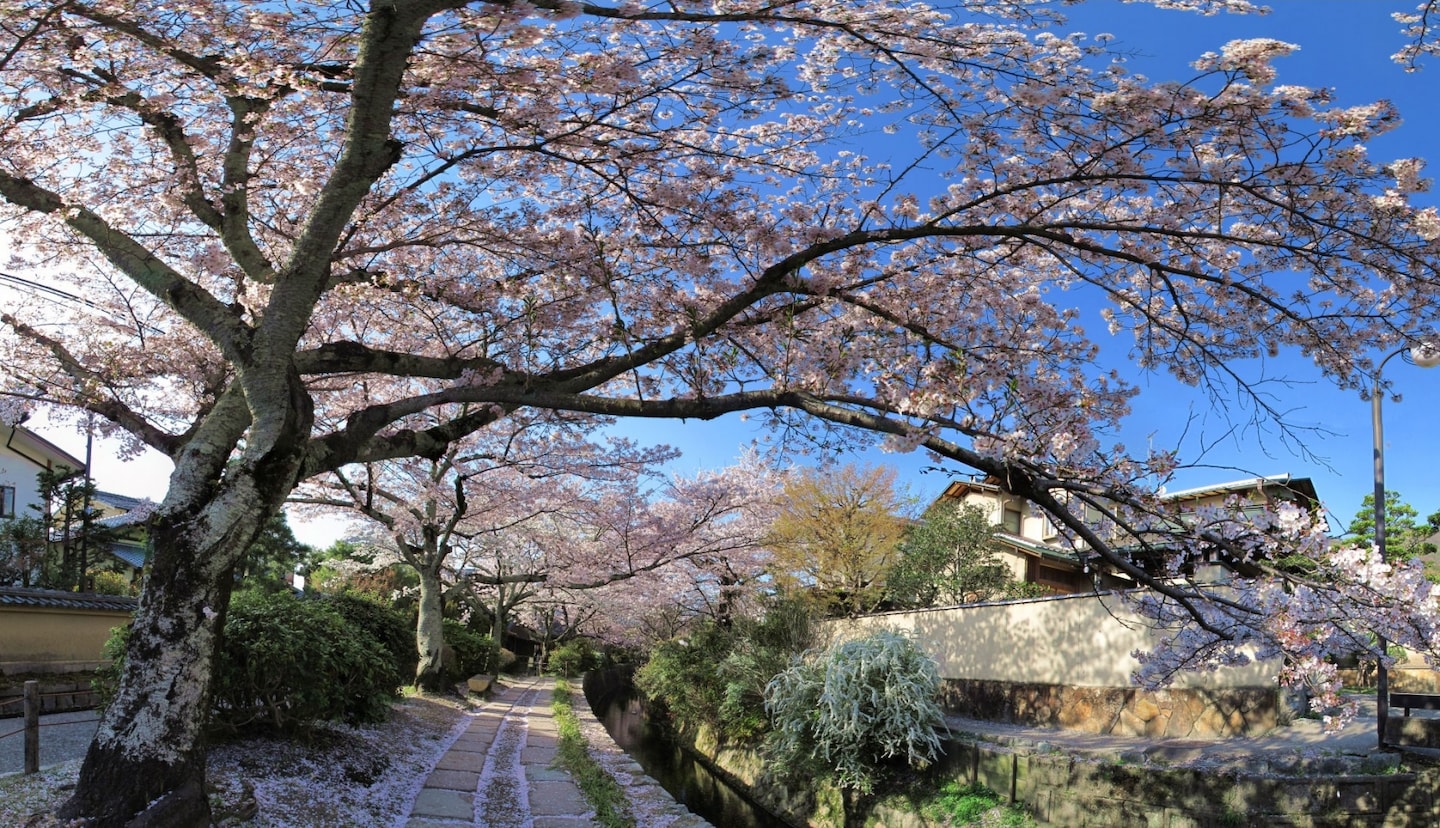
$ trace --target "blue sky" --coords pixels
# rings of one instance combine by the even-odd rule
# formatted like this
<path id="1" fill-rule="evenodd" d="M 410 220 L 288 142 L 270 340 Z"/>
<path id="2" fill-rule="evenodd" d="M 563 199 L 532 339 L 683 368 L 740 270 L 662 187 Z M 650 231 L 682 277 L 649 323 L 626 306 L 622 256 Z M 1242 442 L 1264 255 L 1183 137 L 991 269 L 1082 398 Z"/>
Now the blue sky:
<path id="1" fill-rule="evenodd" d="M 1065 29 L 1116 35 L 1115 48 L 1132 53 L 1131 69 L 1157 80 L 1189 78 L 1189 61 L 1238 37 L 1270 37 L 1299 44 L 1301 51 L 1278 62 L 1279 82 L 1333 87 L 1343 105 L 1388 98 L 1398 105 L 1406 123 L 1370 147 L 1372 158 L 1433 157 L 1432 176 L 1440 173 L 1440 59 L 1416 73 L 1408 73 L 1388 59 L 1404 42 L 1390 13 L 1414 6 L 1414 0 L 1279 0 L 1269 16 L 1197 16 L 1104 0 L 1066 9 L 1072 21 Z M 1143 389 L 1121 439 L 1134 451 L 1178 446 L 1185 462 L 1203 464 L 1180 475 L 1171 486 L 1181 488 L 1259 475 L 1285 473 L 1312 477 L 1323 500 L 1343 526 L 1371 488 L 1370 405 L 1355 394 L 1331 390 L 1301 359 L 1289 354 L 1263 364 L 1241 366 L 1253 378 L 1287 379 L 1294 385 L 1275 388 L 1275 402 L 1298 422 L 1331 432 L 1307 441 L 1310 458 L 1272 434 L 1246 427 L 1246 411 L 1227 413 L 1192 390 L 1161 376 L 1142 377 L 1125 367 L 1123 342 L 1114 344 L 1106 358 Z M 1440 485 L 1432 425 L 1440 406 L 1440 369 L 1422 371 L 1396 359 L 1386 368 L 1404 402 L 1386 404 L 1387 482 L 1425 515 L 1440 508 Z M 734 416 L 710 423 L 649 421 L 628 424 L 619 430 L 642 441 L 670 443 L 685 452 L 674 468 L 683 473 L 730 464 L 746 444 L 766 436 L 759 426 Z M 163 492 L 169 463 L 156 455 L 123 465 L 98 452 L 97 478 L 102 488 L 158 498 Z M 921 472 L 933 462 L 923 454 L 893 455 L 873 450 L 841 459 L 894 466 L 912 494 L 927 501 L 937 495 L 950 479 L 949 474 Z M 323 545 L 340 534 L 339 523 L 296 527 L 304 541 Z M 83 440 L 66 430 L 41 428 L 43 434 L 73 452 L 83 453 Z M 1088 331 L 1103 331 L 1098 316 L 1085 320 Z"/>
<path id="2" fill-rule="evenodd" d="M 1130 54 L 1130 68 L 1155 80 L 1185 80 L 1192 76 L 1190 61 L 1236 38 L 1267 37 L 1298 44 L 1300 51 L 1277 62 L 1278 82 L 1334 88 L 1339 105 L 1356 105 L 1386 98 L 1397 104 L 1405 120 L 1401 128 L 1370 145 L 1372 159 L 1416 156 L 1433 159 L 1429 174 L 1440 177 L 1440 59 L 1411 74 L 1389 59 L 1405 42 L 1391 13 L 1412 8 L 1413 0 L 1279 0 L 1268 15 L 1218 15 L 1210 17 L 1158 10 L 1146 5 L 1099 0 L 1066 9 L 1071 21 L 1065 30 L 1114 34 L 1113 48 Z M 1131 449 L 1180 447 L 1183 461 L 1198 466 L 1180 473 L 1170 486 L 1174 489 L 1282 472 L 1312 478 L 1335 523 L 1347 524 L 1373 486 L 1370 404 L 1354 393 L 1334 391 L 1303 359 L 1293 354 L 1239 368 L 1250 378 L 1289 382 L 1272 386 L 1275 404 L 1297 423 L 1320 430 L 1301 447 L 1249 425 L 1248 412 L 1215 405 L 1196 391 L 1162 376 L 1144 376 L 1126 368 L 1124 341 L 1107 346 L 1107 358 L 1143 390 L 1120 439 Z M 1430 427 L 1440 409 L 1440 369 L 1422 370 L 1396 359 L 1385 370 L 1402 402 L 1385 401 L 1386 480 L 1424 515 L 1440 509 L 1439 433 Z M 677 467 L 687 472 L 731 463 L 740 447 L 765 436 L 758 426 L 732 416 L 713 423 L 644 422 L 623 428 L 638 439 L 667 442 L 685 451 Z M 934 464 L 921 453 L 896 455 L 873 450 L 841 459 L 894 466 L 913 494 L 927 501 L 940 493 L 951 478 L 948 473 L 922 471 Z M 1104 331 L 1097 314 L 1085 321 L 1087 331 Z M 1424 203 L 1438 203 L 1433 192 Z"/>

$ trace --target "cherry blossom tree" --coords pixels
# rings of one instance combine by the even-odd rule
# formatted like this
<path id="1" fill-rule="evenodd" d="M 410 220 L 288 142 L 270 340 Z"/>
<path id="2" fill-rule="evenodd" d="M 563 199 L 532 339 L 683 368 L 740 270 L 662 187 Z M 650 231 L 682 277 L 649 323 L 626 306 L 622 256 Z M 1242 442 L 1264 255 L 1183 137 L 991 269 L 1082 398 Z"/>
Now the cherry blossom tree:
<path id="1" fill-rule="evenodd" d="M 647 498 L 621 487 L 578 503 L 583 507 L 565 522 L 551 521 L 556 533 L 544 542 L 554 558 L 558 549 L 562 577 L 549 577 L 545 584 L 581 610 L 588 607 L 586 632 L 612 643 L 631 646 L 640 643 L 649 618 L 672 607 L 689 617 L 704 616 L 723 622 L 750 608 L 771 559 L 764 542 L 776 512 L 780 479 L 755 453 L 745 453 L 736 465 L 687 477 L 670 478 L 662 489 Z"/>
<path id="2" fill-rule="evenodd" d="M 15 272 L 76 299 L 68 314 L 19 300 L 2 311 L 9 395 L 83 412 L 176 462 L 150 531 L 156 548 L 121 679 L 64 812 L 97 824 L 205 825 L 203 722 L 212 658 L 238 559 L 297 484 L 361 463 L 444 456 L 450 445 L 525 410 L 686 419 L 751 410 L 775 425 L 856 446 L 876 437 L 993 475 L 1052 513 L 1056 523 L 1196 620 L 1197 648 L 1257 637 L 1310 658 L 1316 602 L 1273 621 L 1271 585 L 1300 576 L 1281 569 L 1232 601 L 1148 572 L 1069 510 L 1086 499 L 1109 504 L 1118 525 L 1136 530 L 1158 509 L 1146 486 L 1173 468 L 1172 455 L 1139 456 L 1107 443 L 1138 387 L 1093 365 L 1097 347 L 1079 324 L 1079 300 L 1105 301 L 1113 330 L 1134 333 L 1133 363 L 1197 384 L 1231 382 L 1230 362 L 1284 349 L 1302 352 L 1340 388 L 1367 389 L 1373 360 L 1440 316 L 1435 279 L 1440 216 L 1410 201 L 1426 185 L 1419 160 L 1372 161 L 1364 146 L 1398 121 L 1387 103 L 1338 109 L 1325 91 L 1278 83 L 1273 63 L 1293 47 L 1273 40 L 1236 41 L 1198 58 L 1192 82 L 1150 83 L 1109 60 L 1101 43 L 1066 34 L 1046 5 L 1015 0 L 954 0 L 936 8 L 890 0 L 476 1 L 0 0 L 0 211 Z M 1377 623 L 1412 622 L 1395 601 L 1429 600 L 1378 562 L 1340 556 L 1314 594 L 1371 606 Z M 1175 557 L 1202 553 L 1202 541 L 1244 556 L 1281 541 L 1320 557 L 1333 554 L 1306 534 L 1239 531 L 1176 535 Z M 1430 49 L 1429 3 L 1412 25 L 1409 61 Z M 1246 0 L 1155 0 L 1161 6 L 1245 11 Z"/>
<path id="3" fill-rule="evenodd" d="M 393 460 L 338 470 L 305 485 L 292 501 L 313 506 L 346 509 L 372 520 L 384 537 L 377 540 L 419 577 L 416 684 L 438 690 L 445 683 L 443 600 L 450 593 L 492 617 L 497 642 L 518 608 L 529 603 L 573 605 L 572 619 L 610 618 L 602 600 L 579 597 L 617 582 L 639 578 L 651 583 L 675 567 L 694 572 L 717 560 L 732 568 L 758 546 L 769 511 L 774 477 L 754 455 L 735 467 L 689 479 L 662 477 L 657 469 L 677 455 L 670 447 L 641 448 L 626 440 L 591 441 L 591 433 L 607 421 L 593 416 L 565 416 L 553 412 L 538 416 L 514 415 L 503 423 L 451 444 L 440 458 Z M 661 600 L 664 593 L 652 592 L 650 601 Z"/>
<path id="4" fill-rule="evenodd" d="M 475 576 L 482 564 L 474 557 L 480 550 L 497 549 L 496 539 L 508 534 L 520 534 L 524 525 L 566 507 L 568 501 L 584 494 L 569 481 L 582 478 L 600 482 L 633 481 L 676 455 L 668 448 L 641 450 L 628 441 L 590 442 L 586 435 L 605 423 L 601 418 L 551 415 L 509 418 L 503 428 L 487 429 L 450 444 L 439 458 L 407 458 L 338 469 L 306 485 L 291 502 L 349 510 L 371 520 L 383 533 L 382 545 L 392 549 L 399 560 L 413 569 L 419 580 L 416 642 L 418 657 L 416 685 L 435 691 L 445 684 L 443 602 L 446 591 Z M 500 558 L 481 555 L 496 562 L 496 584 L 508 584 L 499 573 Z M 511 602 L 527 598 L 522 586 L 512 590 Z M 498 630 L 503 630 L 503 611 L 496 613 Z"/>

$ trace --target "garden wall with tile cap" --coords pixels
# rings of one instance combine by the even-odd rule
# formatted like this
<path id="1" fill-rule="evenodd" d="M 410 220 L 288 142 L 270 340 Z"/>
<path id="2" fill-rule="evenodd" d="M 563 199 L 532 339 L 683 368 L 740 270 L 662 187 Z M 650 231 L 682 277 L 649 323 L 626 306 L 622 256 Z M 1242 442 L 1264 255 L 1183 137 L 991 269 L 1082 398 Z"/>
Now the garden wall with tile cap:
<path id="1" fill-rule="evenodd" d="M 113 628 L 128 624 L 137 603 L 133 598 L 47 590 L 0 587 L 0 673 L 12 677 L 20 674 L 73 673 L 91 671 L 104 661 L 103 647 Z"/>

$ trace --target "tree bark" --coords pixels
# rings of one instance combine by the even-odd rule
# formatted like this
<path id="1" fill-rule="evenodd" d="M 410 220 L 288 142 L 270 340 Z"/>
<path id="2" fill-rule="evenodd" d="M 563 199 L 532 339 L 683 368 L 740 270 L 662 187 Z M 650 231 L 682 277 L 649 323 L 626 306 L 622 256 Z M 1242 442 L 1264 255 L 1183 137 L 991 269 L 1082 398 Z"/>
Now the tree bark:
<path id="1" fill-rule="evenodd" d="M 209 710 L 213 656 L 233 584 L 229 569 L 265 520 L 254 512 L 228 528 L 227 537 L 205 543 L 203 530 L 190 522 L 153 527 L 156 555 L 133 626 L 117 695 L 106 710 L 82 766 L 76 792 L 60 811 L 62 817 L 87 817 L 92 828 L 159 826 L 181 828 L 209 826 L 210 813 L 205 791 L 205 746 L 203 736 Z M 177 566 L 182 558 L 199 566 Z"/>
<path id="2" fill-rule="evenodd" d="M 416 685 L 426 691 L 437 692 L 443 690 L 448 666 L 446 656 L 443 622 L 443 586 L 437 569 L 426 567 L 416 567 L 420 580 L 420 593 L 416 635 L 416 642 L 419 659 L 416 670 Z"/>
<path id="3" fill-rule="evenodd" d="M 57 813 L 63 818 L 80 818 L 88 828 L 204 828 L 210 824 L 210 810 L 205 788 L 206 752 L 204 737 L 212 695 L 213 662 L 234 583 L 234 568 L 295 486 L 313 422 L 313 403 L 293 368 L 254 384 L 255 392 L 227 395 L 178 457 L 167 495 L 149 529 L 155 550 L 136 615 L 116 696 L 106 709 L 82 765 L 75 792 Z M 263 422 L 250 414 L 263 410 Z"/>

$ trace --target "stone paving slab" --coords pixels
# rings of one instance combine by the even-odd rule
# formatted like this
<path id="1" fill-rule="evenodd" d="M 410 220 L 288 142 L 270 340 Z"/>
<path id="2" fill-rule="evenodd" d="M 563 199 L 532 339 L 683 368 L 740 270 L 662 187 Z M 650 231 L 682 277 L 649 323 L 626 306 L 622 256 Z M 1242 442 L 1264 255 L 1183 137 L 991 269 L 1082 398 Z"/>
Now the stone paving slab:
<path id="1" fill-rule="evenodd" d="M 482 753 L 486 753 L 493 742 L 494 733 L 480 735 L 463 735 L 456 740 L 450 749 L 455 750 Z"/>
<path id="2" fill-rule="evenodd" d="M 547 765 L 553 762 L 558 752 L 556 748 L 550 747 L 526 747 L 521 752 L 521 759 L 522 763 L 528 766 L 534 764 Z"/>
<path id="3" fill-rule="evenodd" d="M 474 794 L 426 787 L 421 789 L 410 812 L 413 817 L 425 817 L 471 821 L 474 815 Z"/>
<path id="4" fill-rule="evenodd" d="M 526 766 L 526 778 L 532 782 L 560 781 L 569 780 L 571 777 L 567 771 L 542 765 L 535 766 Z"/>
<path id="5" fill-rule="evenodd" d="M 439 761 L 436 765 L 436 770 L 447 770 L 479 772 L 483 769 L 486 756 L 485 752 L 476 752 L 450 749 Z"/>
<path id="6" fill-rule="evenodd" d="M 479 771 L 468 771 L 437 769 L 428 776 L 424 783 L 424 788 L 438 788 L 473 793 L 477 788 L 480 775 Z"/>
<path id="7" fill-rule="evenodd" d="M 537 817 L 542 816 L 594 814 L 588 803 L 573 781 L 567 779 L 562 781 L 534 781 L 529 785 L 531 813 Z"/>

